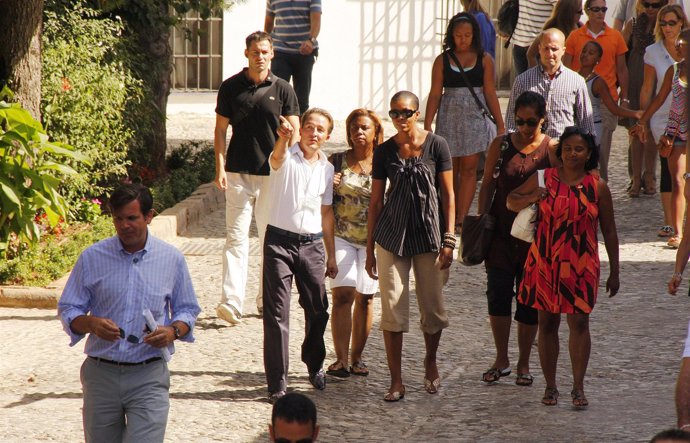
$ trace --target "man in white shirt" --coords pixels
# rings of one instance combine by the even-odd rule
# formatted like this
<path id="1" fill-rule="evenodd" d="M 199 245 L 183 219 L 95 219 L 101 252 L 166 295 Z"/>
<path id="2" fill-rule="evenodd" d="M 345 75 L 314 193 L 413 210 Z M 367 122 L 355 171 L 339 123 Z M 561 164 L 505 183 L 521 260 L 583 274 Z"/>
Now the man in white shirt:
<path id="1" fill-rule="evenodd" d="M 294 129 L 283 116 L 278 131 L 278 139 L 269 158 L 271 173 L 269 182 L 271 205 L 264 244 L 263 287 L 264 362 L 270 402 L 274 403 L 286 394 L 289 353 L 289 316 L 292 279 L 295 278 L 299 295 L 299 302 L 305 312 L 305 336 L 300 357 L 307 366 L 310 382 L 316 389 L 324 390 L 326 382 L 322 367 L 326 352 L 323 336 L 329 317 L 324 275 L 333 278 L 338 274 L 334 251 L 334 217 L 332 206 L 334 168 L 321 151 L 321 147 L 330 137 L 333 127 L 333 119 L 327 111 L 313 107 L 303 114 L 299 142 L 287 148 Z"/>

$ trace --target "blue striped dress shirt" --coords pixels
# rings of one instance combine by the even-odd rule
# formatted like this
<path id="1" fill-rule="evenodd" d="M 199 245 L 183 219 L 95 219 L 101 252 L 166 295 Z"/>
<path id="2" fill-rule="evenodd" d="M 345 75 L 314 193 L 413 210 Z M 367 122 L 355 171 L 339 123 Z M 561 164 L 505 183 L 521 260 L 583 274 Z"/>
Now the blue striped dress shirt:
<path id="1" fill-rule="evenodd" d="M 271 34 L 274 50 L 278 52 L 296 54 L 300 54 L 299 50 L 302 43 L 310 38 L 311 27 L 310 20 L 310 13 L 322 13 L 321 0 L 267 0 L 266 5 L 266 15 L 275 18 L 274 24 L 274 28 Z M 318 42 L 314 47 L 318 49 Z"/>
<path id="2" fill-rule="evenodd" d="M 532 91 L 543 96 L 546 102 L 546 134 L 553 138 L 559 138 L 565 128 L 569 126 L 576 126 L 588 133 L 595 134 L 592 107 L 584 78 L 577 73 L 562 65 L 560 67 L 553 78 L 548 75 L 540 64 L 517 76 L 513 85 L 505 118 L 505 127 L 507 132 L 515 132 L 517 128 L 515 121 L 515 101 L 524 91 Z"/>
<path id="3" fill-rule="evenodd" d="M 194 342 L 193 330 L 196 318 L 201 310 L 196 297 L 184 257 L 176 248 L 148 234 L 144 249 L 134 253 L 125 252 L 117 236 L 110 237 L 86 249 L 79 258 L 69 278 L 58 304 L 58 313 L 65 331 L 71 338 L 72 347 L 84 337 L 71 331 L 70 324 L 76 317 L 89 314 L 110 319 L 123 329 L 126 337 L 131 336 L 130 340 L 122 339 L 112 342 L 101 339 L 94 334 L 89 334 L 84 351 L 87 355 L 116 361 L 137 363 L 161 355 L 161 350 L 144 343 L 138 343 L 133 338 L 141 338 L 146 334 L 143 310 L 148 308 L 159 325 L 168 325 L 174 321 L 182 321 L 190 327 L 190 332 L 181 340 Z M 174 345 L 168 347 L 170 352 L 174 354 Z"/>

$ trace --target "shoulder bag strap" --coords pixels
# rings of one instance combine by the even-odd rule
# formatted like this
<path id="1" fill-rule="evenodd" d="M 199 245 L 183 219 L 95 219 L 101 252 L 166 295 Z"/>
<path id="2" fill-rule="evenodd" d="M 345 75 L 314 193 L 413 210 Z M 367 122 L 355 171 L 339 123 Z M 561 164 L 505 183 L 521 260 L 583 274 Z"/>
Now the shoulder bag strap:
<path id="1" fill-rule="evenodd" d="M 496 125 L 496 120 L 490 111 L 483 102 L 479 99 L 466 75 L 462 66 L 458 59 L 452 50 L 448 50 L 446 51 L 458 68 L 459 72 L 467 86 L 473 97 L 477 105 L 485 116 L 489 118 Z M 482 63 L 482 61 L 478 55 L 477 59 L 477 63 Z"/>

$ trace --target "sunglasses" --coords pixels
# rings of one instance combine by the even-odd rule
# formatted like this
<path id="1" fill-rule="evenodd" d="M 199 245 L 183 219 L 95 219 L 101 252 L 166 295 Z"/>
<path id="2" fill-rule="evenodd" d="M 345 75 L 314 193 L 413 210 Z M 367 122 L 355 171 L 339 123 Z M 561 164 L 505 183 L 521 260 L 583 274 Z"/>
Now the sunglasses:
<path id="1" fill-rule="evenodd" d="M 679 22 L 680 21 L 669 20 L 671 21 L 666 21 L 660 20 L 659 22 L 659 26 L 661 27 L 665 27 L 667 26 L 672 27 L 676 26 Z"/>
<path id="2" fill-rule="evenodd" d="M 662 7 L 663 6 L 661 2 L 656 3 L 642 2 L 642 4 L 645 8 L 649 8 L 658 9 Z"/>
<path id="3" fill-rule="evenodd" d="M 408 119 L 412 117 L 417 111 L 417 110 L 404 109 L 402 110 L 390 110 L 388 114 L 391 119 L 396 119 L 400 117 L 405 117 L 403 118 Z"/>
<path id="4" fill-rule="evenodd" d="M 141 338 L 131 334 L 126 336 L 125 331 L 121 328 L 119 328 L 119 334 L 121 339 L 126 339 L 127 342 L 134 344 L 139 344 L 143 342 Z M 149 333 L 152 331 L 150 329 L 147 324 L 144 332 Z"/>
<path id="5" fill-rule="evenodd" d="M 526 125 L 530 127 L 534 127 L 538 126 L 540 120 L 532 119 L 525 120 L 517 118 L 515 122 L 517 126 L 521 126 Z"/>
<path id="6" fill-rule="evenodd" d="M 592 12 L 597 13 L 601 12 L 605 13 L 608 9 L 607 7 L 591 7 L 587 9 Z"/>

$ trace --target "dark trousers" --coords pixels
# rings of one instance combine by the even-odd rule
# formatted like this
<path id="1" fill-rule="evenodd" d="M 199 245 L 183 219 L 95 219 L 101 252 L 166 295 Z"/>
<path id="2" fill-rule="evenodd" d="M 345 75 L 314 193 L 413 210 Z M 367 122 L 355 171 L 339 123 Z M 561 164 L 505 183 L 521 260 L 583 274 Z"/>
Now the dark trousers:
<path id="1" fill-rule="evenodd" d="M 328 301 L 325 288 L 325 261 L 324 248 L 322 240 L 301 241 L 267 230 L 264 243 L 263 286 L 264 364 L 269 393 L 286 390 L 289 359 L 289 324 L 291 291 L 293 276 L 295 277 L 299 298 L 299 303 L 305 314 L 305 335 L 301 351 L 301 358 L 311 374 L 321 369 L 326 353 L 323 335 L 328 321 Z"/>
<path id="2" fill-rule="evenodd" d="M 276 52 L 272 61 L 271 68 L 272 73 L 288 82 L 292 80 L 292 84 L 298 100 L 301 115 L 309 108 L 309 99 L 312 77 L 312 70 L 317 56 L 316 51 L 310 55 L 294 54 L 289 54 L 280 52 Z"/>
<path id="3" fill-rule="evenodd" d="M 489 316 L 506 316 L 510 318 L 513 298 L 516 298 L 516 292 L 519 288 L 523 275 L 523 270 L 522 266 L 516 266 L 515 270 L 511 272 L 500 268 L 492 267 L 486 267 L 487 279 L 487 295 Z M 519 322 L 528 325 L 534 325 L 538 324 L 538 313 L 535 308 L 523 304 L 516 300 L 516 310 L 514 319 Z"/>
<path id="4" fill-rule="evenodd" d="M 513 67 L 515 72 L 515 76 L 520 75 L 528 69 L 527 50 L 530 48 L 514 45 L 513 46 L 512 51 Z"/>

